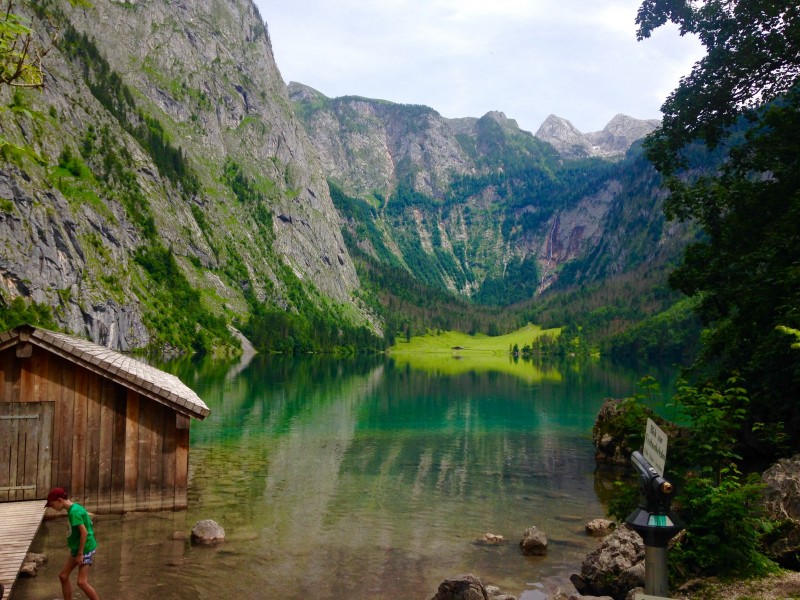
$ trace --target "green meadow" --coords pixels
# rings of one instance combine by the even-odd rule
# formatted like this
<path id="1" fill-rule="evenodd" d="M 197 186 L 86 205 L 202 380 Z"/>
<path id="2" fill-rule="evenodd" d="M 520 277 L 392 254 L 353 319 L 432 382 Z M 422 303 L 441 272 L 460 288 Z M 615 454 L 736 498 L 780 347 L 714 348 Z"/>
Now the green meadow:
<path id="1" fill-rule="evenodd" d="M 518 330 L 504 335 L 491 337 L 483 334 L 473 336 L 459 332 L 450 331 L 413 337 L 408 341 L 400 340 L 389 350 L 397 365 L 405 365 L 439 375 L 455 375 L 468 372 L 500 372 L 514 375 L 532 383 L 544 380 L 560 380 L 561 376 L 557 370 L 543 367 L 513 356 L 511 350 L 515 344 L 520 348 L 530 344 L 538 337 L 545 335 L 556 338 L 560 333 L 560 329 L 544 329 L 534 325 L 528 325 Z"/>

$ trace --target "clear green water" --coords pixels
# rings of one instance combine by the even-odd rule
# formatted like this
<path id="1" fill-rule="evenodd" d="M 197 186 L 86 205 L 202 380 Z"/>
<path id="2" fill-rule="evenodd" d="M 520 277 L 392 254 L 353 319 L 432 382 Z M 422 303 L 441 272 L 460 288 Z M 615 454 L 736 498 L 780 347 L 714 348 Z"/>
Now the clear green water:
<path id="1" fill-rule="evenodd" d="M 188 511 L 97 517 L 96 530 L 101 548 L 90 578 L 104 600 L 258 598 L 305 599 L 431 598 L 442 580 L 468 571 L 514 595 L 532 598 L 559 585 L 571 590 L 568 579 L 596 543 L 582 532 L 586 521 L 604 515 L 603 490 L 609 483 L 595 473 L 590 427 L 604 398 L 629 396 L 646 370 L 626 370 L 599 363 L 567 363 L 534 369 L 528 378 L 491 372 L 444 375 L 397 366 L 389 360 L 288 359 L 256 356 L 248 365 L 169 365 L 213 410 L 205 421 L 192 423 Z M 52 557 L 36 578 L 17 582 L 13 599 L 51 599 L 61 596 L 57 575 L 65 557 L 62 519 L 44 522 L 32 548 Z M 194 548 L 184 539 L 172 539 L 174 532 L 188 533 L 195 522 L 210 517 L 226 529 L 227 543 L 214 549 Z M 520 538 L 531 524 L 546 532 L 550 543 L 547 557 L 524 557 L 517 548 Z M 506 543 L 495 546 L 478 543 L 486 532 L 503 535 Z"/>

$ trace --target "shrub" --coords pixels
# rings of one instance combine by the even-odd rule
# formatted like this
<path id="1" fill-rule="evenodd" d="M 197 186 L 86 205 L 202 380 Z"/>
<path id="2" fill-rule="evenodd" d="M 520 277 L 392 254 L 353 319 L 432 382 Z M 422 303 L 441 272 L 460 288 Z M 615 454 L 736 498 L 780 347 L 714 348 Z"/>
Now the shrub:
<path id="1" fill-rule="evenodd" d="M 742 481 L 741 474 L 733 468 L 724 469 L 719 485 L 707 477 L 690 476 L 686 478 L 682 492 L 677 501 L 680 505 L 682 515 L 687 524 L 686 532 L 677 542 L 670 553 L 671 567 L 682 580 L 691 576 L 704 574 L 744 578 L 764 575 L 776 570 L 778 566 L 761 553 L 760 539 L 770 526 L 763 515 L 762 493 L 763 485 L 755 474 Z"/>

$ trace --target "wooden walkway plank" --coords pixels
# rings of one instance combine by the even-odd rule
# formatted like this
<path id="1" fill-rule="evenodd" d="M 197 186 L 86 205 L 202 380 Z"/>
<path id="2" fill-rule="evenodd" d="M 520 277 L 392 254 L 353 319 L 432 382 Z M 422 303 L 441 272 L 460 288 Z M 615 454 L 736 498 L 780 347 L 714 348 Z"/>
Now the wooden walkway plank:
<path id="1" fill-rule="evenodd" d="M 5 588 L 5 592 L 1 600 L 7 600 L 11 594 L 11 589 L 16 580 L 20 568 L 31 544 L 38 530 L 45 512 L 45 500 L 0 503 L 0 580 Z"/>

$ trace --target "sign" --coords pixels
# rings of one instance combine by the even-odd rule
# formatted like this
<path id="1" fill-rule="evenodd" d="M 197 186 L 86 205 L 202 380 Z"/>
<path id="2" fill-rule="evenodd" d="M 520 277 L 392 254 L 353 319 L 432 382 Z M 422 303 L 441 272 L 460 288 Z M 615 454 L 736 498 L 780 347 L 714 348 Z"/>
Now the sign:
<path id="1" fill-rule="evenodd" d="M 664 472 L 667 450 L 667 436 L 664 431 L 660 429 L 652 419 L 648 419 L 647 422 L 644 446 L 642 454 L 647 461 L 663 476 Z"/>
<path id="2" fill-rule="evenodd" d="M 668 600 L 670 599 L 660 596 L 648 595 L 637 592 L 635 595 L 635 600 Z"/>

